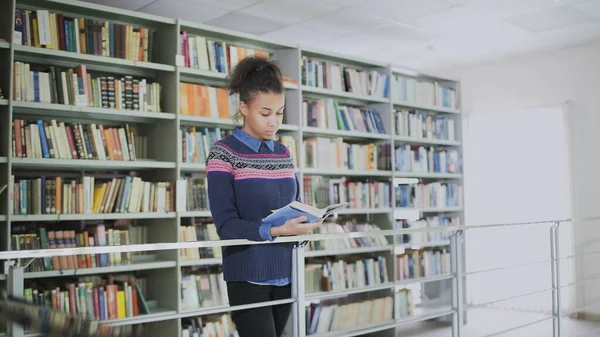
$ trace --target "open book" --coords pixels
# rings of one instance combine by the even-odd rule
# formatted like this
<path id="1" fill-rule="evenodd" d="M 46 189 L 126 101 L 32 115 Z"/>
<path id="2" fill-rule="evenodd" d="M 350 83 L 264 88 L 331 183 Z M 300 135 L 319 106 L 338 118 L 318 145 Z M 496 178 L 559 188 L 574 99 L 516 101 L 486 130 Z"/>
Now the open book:
<path id="1" fill-rule="evenodd" d="M 294 201 L 289 204 L 279 209 L 271 211 L 273 213 L 262 220 L 265 222 L 269 222 L 275 224 L 276 226 L 283 225 L 287 220 L 303 216 L 308 217 L 306 222 L 311 223 L 320 221 L 326 218 L 333 213 L 349 205 L 349 203 L 332 204 L 325 208 L 318 208 L 296 201 Z"/>

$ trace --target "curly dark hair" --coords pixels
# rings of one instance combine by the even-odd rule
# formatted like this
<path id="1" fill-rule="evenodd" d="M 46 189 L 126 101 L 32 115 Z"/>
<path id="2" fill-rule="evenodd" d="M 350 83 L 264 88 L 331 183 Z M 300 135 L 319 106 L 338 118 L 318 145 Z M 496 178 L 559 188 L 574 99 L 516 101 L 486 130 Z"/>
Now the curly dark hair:
<path id="1" fill-rule="evenodd" d="M 275 62 L 264 57 L 252 56 L 247 56 L 237 64 L 227 78 L 227 87 L 230 95 L 235 94 L 239 94 L 239 100 L 249 105 L 256 93 L 267 93 L 271 92 L 279 94 L 283 92 L 282 72 Z M 236 111 L 233 119 L 238 120 L 242 117 L 239 111 Z"/>

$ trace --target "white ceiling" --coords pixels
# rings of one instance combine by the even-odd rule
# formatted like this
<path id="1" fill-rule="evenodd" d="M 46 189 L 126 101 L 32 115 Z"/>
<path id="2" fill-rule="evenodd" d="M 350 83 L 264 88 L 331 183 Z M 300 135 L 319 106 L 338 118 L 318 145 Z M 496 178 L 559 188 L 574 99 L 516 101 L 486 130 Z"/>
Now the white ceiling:
<path id="1" fill-rule="evenodd" d="M 211 25 L 263 36 L 278 40 L 395 64 L 421 70 L 428 70 L 489 61 L 508 56 L 536 52 L 547 52 L 557 49 L 600 40 L 600 0 L 84 0 L 92 2 Z"/>

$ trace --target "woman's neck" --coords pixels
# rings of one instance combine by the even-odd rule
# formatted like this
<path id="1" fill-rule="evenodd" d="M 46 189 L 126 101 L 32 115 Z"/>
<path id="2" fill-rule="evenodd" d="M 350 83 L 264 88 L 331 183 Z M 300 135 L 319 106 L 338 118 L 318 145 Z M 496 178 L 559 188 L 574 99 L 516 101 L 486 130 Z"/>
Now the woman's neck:
<path id="1" fill-rule="evenodd" d="M 246 125 L 243 125 L 241 128 L 241 130 L 245 132 L 251 136 L 261 141 L 263 140 L 263 138 L 257 135 L 251 128 Z"/>

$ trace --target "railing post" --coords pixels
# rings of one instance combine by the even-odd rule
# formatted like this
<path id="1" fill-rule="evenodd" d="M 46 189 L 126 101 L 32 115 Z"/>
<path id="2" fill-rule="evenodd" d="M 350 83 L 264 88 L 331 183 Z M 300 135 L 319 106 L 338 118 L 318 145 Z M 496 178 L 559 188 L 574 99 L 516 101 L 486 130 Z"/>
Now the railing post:
<path id="1" fill-rule="evenodd" d="M 551 262 L 552 291 L 552 304 L 553 326 L 553 337 L 561 337 L 561 317 L 560 284 L 559 257 L 559 241 L 558 236 L 559 222 L 556 222 L 550 229 L 550 240 Z"/>
<path id="2" fill-rule="evenodd" d="M 306 337 L 305 307 L 305 287 L 304 272 L 305 262 L 304 249 L 305 243 L 300 243 L 295 246 L 293 251 L 292 268 L 292 297 L 296 300 L 293 305 L 292 311 L 293 315 L 293 337 Z"/>
<path id="3" fill-rule="evenodd" d="M 7 277 L 8 285 L 8 293 L 13 296 L 17 298 L 23 298 L 24 294 L 24 271 L 25 267 L 12 265 L 8 267 L 8 273 Z M 12 337 L 24 337 L 24 328 L 20 324 L 14 323 L 9 323 L 10 328 L 9 335 Z"/>
<path id="4" fill-rule="evenodd" d="M 462 235 L 462 231 L 458 231 L 450 236 L 451 271 L 453 276 L 452 281 L 452 308 L 454 311 L 452 319 L 452 337 L 461 337 L 461 329 L 463 322 L 463 307 L 462 302 L 463 294 L 462 283 L 463 285 L 462 260 L 461 249 Z"/>

